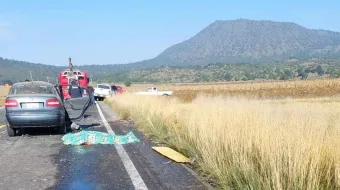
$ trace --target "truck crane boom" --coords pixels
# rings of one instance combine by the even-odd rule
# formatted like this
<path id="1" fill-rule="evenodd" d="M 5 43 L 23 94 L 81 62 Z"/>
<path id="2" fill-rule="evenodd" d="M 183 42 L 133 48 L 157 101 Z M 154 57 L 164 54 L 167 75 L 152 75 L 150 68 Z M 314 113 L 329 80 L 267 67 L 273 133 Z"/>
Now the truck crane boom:
<path id="1" fill-rule="evenodd" d="M 88 72 L 81 71 L 78 69 L 74 69 L 74 67 L 72 63 L 71 57 L 69 57 L 69 63 L 68 68 L 63 71 L 62 70 L 59 74 L 59 84 L 64 85 L 63 87 L 63 91 L 64 97 L 68 97 L 68 93 L 67 89 L 68 89 L 67 85 L 69 85 L 71 81 L 75 79 L 79 85 L 84 87 L 87 88 L 89 83 L 89 79 L 87 73 Z"/>

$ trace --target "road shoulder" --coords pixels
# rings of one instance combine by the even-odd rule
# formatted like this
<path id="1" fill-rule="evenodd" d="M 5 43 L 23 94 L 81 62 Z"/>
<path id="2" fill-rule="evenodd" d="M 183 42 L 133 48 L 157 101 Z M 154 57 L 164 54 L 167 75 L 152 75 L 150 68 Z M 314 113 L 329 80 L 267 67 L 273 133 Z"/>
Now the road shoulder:
<path id="1" fill-rule="evenodd" d="M 58 165 L 57 181 L 51 189 L 126 189 L 135 189 L 132 184 L 129 176 L 124 167 L 121 159 L 117 152 L 116 148 L 112 145 L 98 145 L 84 146 L 62 145 L 58 153 L 53 156 L 53 161 L 55 165 Z M 87 111 L 85 115 L 89 115 L 80 124 L 84 126 L 96 125 L 91 127 L 86 130 L 92 131 L 107 132 L 100 117 L 96 106 L 91 106 Z"/>
<path id="2" fill-rule="evenodd" d="M 126 151 L 148 187 L 156 185 L 163 188 L 160 189 L 212 189 L 202 182 L 188 170 L 188 168 L 183 167 L 182 164 L 176 163 L 160 155 L 151 149 L 152 144 L 143 134 L 133 127 L 133 122 L 129 122 L 120 120 L 118 116 L 106 103 L 100 102 L 99 104 L 106 118 L 112 129 L 116 134 L 121 135 L 125 134 L 131 131 L 142 141 L 138 143 L 123 145 Z"/>

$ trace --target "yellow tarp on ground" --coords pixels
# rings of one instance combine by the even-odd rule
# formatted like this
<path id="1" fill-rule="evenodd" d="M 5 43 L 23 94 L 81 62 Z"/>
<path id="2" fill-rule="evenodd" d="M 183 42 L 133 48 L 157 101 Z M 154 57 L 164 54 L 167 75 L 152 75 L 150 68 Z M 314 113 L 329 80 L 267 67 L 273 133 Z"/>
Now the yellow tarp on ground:
<path id="1" fill-rule="evenodd" d="M 186 157 L 180 153 L 168 147 L 153 147 L 151 148 L 163 155 L 177 162 L 190 162 L 190 159 Z"/>

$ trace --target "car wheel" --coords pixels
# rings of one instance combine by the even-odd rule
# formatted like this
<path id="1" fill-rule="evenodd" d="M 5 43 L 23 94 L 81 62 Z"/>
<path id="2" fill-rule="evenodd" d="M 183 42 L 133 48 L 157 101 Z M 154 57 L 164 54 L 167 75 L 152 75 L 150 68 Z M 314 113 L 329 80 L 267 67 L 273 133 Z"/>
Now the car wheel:
<path id="1" fill-rule="evenodd" d="M 72 122 L 70 121 L 66 121 L 66 132 L 71 132 L 72 131 L 71 126 Z"/>
<path id="2" fill-rule="evenodd" d="M 13 129 L 8 125 L 6 125 L 7 129 L 8 136 L 11 137 L 16 136 L 15 129 Z"/>
<path id="3" fill-rule="evenodd" d="M 65 121 L 63 125 L 61 125 L 58 129 L 59 134 L 66 134 L 67 132 L 67 122 Z"/>
<path id="4" fill-rule="evenodd" d="M 16 136 L 20 136 L 24 134 L 25 130 L 24 128 L 19 128 L 17 129 L 16 130 Z"/>

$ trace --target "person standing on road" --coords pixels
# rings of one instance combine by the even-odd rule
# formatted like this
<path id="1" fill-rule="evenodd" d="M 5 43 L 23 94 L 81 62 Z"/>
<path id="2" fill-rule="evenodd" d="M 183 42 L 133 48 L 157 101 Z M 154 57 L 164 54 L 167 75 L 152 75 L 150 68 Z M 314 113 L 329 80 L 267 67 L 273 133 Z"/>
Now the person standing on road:
<path id="1" fill-rule="evenodd" d="M 116 95 L 117 91 L 116 93 L 117 90 L 117 87 L 115 85 L 111 85 L 111 88 L 113 92 L 113 95 Z"/>
<path id="2" fill-rule="evenodd" d="M 76 80 L 72 80 L 70 85 L 69 86 L 69 93 L 72 99 L 73 98 L 77 98 L 82 97 L 82 91 L 81 89 L 78 85 Z"/>
<path id="3" fill-rule="evenodd" d="M 71 98 L 79 98 L 83 96 L 82 94 L 82 90 L 78 85 L 77 81 L 74 79 L 73 78 L 70 82 L 68 91 Z M 80 129 L 80 126 L 74 122 L 72 120 L 71 126 L 70 126 L 72 130 L 76 130 Z M 79 119 L 82 121 L 84 118 Z"/>
<path id="4" fill-rule="evenodd" d="M 94 89 L 90 84 L 88 88 L 88 89 L 91 100 L 91 104 L 95 104 L 94 93 Z"/>

